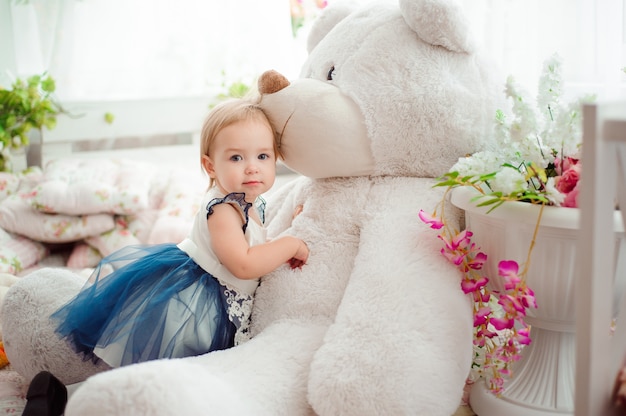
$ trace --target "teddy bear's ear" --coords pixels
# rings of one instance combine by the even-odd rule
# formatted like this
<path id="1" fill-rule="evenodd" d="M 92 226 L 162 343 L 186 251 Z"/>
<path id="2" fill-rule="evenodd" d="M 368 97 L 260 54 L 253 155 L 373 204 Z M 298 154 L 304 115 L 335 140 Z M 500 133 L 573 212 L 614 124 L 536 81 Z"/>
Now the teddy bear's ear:
<path id="1" fill-rule="evenodd" d="M 354 1 L 340 1 L 325 8 L 318 18 L 316 18 L 310 30 L 310 32 L 307 38 L 307 52 L 310 53 L 323 38 L 343 19 L 356 9 L 357 5 Z"/>
<path id="2" fill-rule="evenodd" d="M 469 26 L 469 22 L 460 4 L 455 0 L 399 0 L 400 8 L 406 22 L 417 34 L 422 40 L 430 44 L 443 47 L 454 52 L 472 52 L 474 48 L 474 41 Z"/>

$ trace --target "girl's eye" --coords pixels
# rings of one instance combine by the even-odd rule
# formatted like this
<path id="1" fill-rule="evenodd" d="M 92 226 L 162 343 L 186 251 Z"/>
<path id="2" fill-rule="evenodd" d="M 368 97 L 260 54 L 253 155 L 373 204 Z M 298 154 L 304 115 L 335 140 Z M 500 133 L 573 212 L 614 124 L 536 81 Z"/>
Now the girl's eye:
<path id="1" fill-rule="evenodd" d="M 270 159 L 270 155 L 263 153 L 265 154 L 260 154 L 258 157 L 259 160 L 265 160 Z"/>
<path id="2" fill-rule="evenodd" d="M 241 161 L 242 159 L 243 158 L 239 155 L 234 155 L 230 157 L 230 160 L 233 161 Z"/>

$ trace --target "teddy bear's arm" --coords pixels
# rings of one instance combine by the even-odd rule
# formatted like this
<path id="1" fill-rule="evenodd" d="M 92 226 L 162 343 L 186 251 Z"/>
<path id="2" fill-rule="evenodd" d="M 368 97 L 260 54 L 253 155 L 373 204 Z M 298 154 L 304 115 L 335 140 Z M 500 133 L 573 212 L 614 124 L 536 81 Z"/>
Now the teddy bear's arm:
<path id="1" fill-rule="evenodd" d="M 156 360 L 118 368 L 88 379 L 70 398 L 65 411 L 65 416 L 104 415 L 116 416 L 139 415 L 167 416 L 176 415 L 214 415 L 225 416 L 256 415 L 285 415 L 304 416 L 313 414 L 306 400 L 306 376 L 312 352 L 318 347 L 326 329 L 325 325 L 297 325 L 292 322 L 284 321 L 273 326 L 265 332 L 245 343 L 230 349 L 212 352 L 201 356 L 170 360 Z"/>

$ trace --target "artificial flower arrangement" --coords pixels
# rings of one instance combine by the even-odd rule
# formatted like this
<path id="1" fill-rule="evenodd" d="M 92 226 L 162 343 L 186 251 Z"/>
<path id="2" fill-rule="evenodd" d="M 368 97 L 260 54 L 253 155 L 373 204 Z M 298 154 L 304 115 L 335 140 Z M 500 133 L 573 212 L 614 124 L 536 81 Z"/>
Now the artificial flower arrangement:
<path id="1" fill-rule="evenodd" d="M 498 262 L 498 276 L 486 276 L 482 268 L 488 257 L 472 240 L 472 231 L 452 229 L 444 220 L 444 203 L 453 187 L 469 187 L 477 191 L 476 206 L 486 206 L 491 211 L 507 201 L 520 201 L 533 204 L 578 207 L 578 189 L 582 166 L 580 156 L 582 131 L 581 114 L 582 102 L 594 99 L 588 96 L 569 103 L 563 103 L 562 61 L 557 54 L 545 61 L 539 81 L 536 106 L 510 76 L 506 81 L 505 96 L 512 101 L 511 115 L 507 116 L 504 111 L 498 110 L 495 119 L 495 136 L 498 143 L 498 151 L 482 151 L 461 159 L 446 173 L 439 178 L 435 186 L 447 188 L 444 198 L 431 214 L 420 209 L 419 218 L 433 229 L 441 230 L 438 236 L 444 243 L 441 253 L 460 270 L 462 276 L 461 289 L 473 299 L 474 325 L 474 350 L 473 377 L 487 377 L 490 390 L 498 396 L 503 392 L 505 378 L 512 375 L 511 364 L 519 359 L 522 347 L 531 343 L 530 330 L 524 319 L 528 309 L 537 307 L 534 293 L 525 281 L 535 239 L 531 242 L 524 268 L 511 259 Z M 489 279 L 502 279 L 501 291 L 491 290 L 488 285 Z M 536 225 L 541 219 L 541 209 Z"/>

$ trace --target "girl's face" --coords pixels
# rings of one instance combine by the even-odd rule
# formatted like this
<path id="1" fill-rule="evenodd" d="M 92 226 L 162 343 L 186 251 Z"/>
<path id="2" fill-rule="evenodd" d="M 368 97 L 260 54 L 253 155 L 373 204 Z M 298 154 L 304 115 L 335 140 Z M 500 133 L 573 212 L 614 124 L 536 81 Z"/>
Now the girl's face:
<path id="1" fill-rule="evenodd" d="M 269 125 L 262 120 L 252 119 L 234 123 L 220 130 L 215 137 L 214 142 L 210 150 L 211 157 L 204 155 L 202 159 L 203 166 L 210 177 L 214 179 L 217 187 L 222 193 L 227 194 L 234 192 L 245 193 L 246 201 L 252 203 L 257 197 L 271 188 L 275 181 L 276 165 L 276 155 L 274 151 L 274 135 Z"/>

